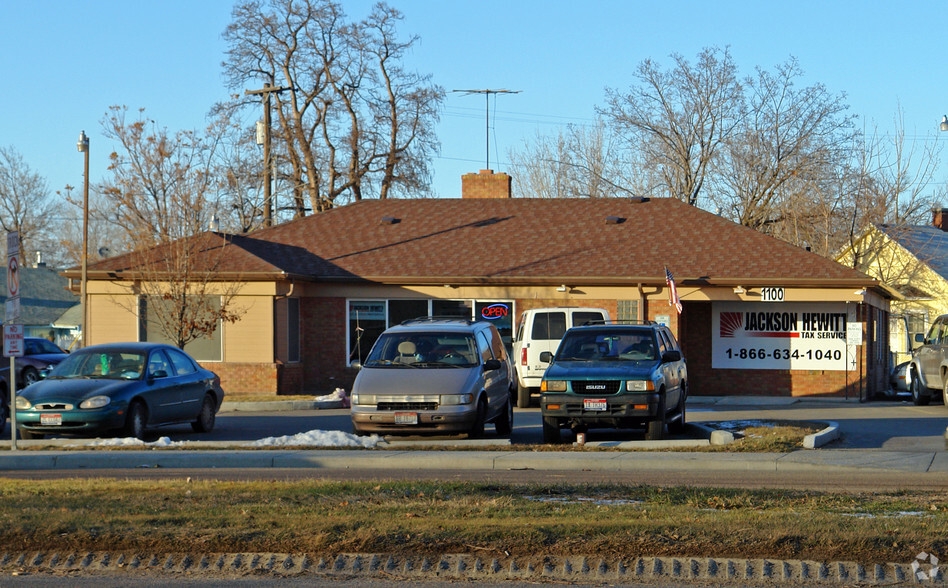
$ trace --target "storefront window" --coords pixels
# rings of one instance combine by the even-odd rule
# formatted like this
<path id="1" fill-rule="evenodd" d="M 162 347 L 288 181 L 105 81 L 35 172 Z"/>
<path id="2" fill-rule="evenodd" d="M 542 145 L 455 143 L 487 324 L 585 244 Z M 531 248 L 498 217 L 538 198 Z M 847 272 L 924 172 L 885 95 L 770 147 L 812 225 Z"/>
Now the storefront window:
<path id="1" fill-rule="evenodd" d="M 491 322 L 498 330 L 505 347 L 507 348 L 508 354 L 512 352 L 513 326 L 513 303 L 506 301 L 475 301 L 475 321 L 484 321 Z"/>
<path id="2" fill-rule="evenodd" d="M 348 308 L 348 363 L 357 361 L 362 362 L 367 356 L 372 346 L 386 328 L 399 324 L 409 319 L 427 316 L 454 317 L 470 320 L 479 320 L 490 321 L 499 331 L 501 338 L 509 353 L 512 347 L 513 309 L 513 301 L 438 300 L 422 299 L 392 299 L 388 300 L 350 300 Z"/>
<path id="3" fill-rule="evenodd" d="M 372 345 L 385 329 L 386 325 L 385 301 L 349 301 L 349 350 L 348 357 L 350 362 L 357 361 L 361 363 L 367 355 Z"/>

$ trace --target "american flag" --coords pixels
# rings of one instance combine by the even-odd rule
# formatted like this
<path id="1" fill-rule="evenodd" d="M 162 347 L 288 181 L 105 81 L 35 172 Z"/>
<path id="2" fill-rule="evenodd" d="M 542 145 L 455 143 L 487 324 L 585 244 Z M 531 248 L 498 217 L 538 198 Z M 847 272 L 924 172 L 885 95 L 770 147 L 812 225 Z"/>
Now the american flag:
<path id="1" fill-rule="evenodd" d="M 679 297 L 677 291 L 673 275 L 665 266 L 666 282 L 669 288 L 669 303 L 673 305 L 676 309 L 678 314 L 680 315 L 682 311 L 682 305 Z"/>

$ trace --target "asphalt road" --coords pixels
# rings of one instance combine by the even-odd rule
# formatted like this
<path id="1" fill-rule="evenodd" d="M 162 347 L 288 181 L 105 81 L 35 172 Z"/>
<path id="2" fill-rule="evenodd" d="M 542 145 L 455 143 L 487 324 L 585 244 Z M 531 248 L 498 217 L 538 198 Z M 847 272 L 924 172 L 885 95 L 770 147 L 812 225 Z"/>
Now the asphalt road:
<path id="1" fill-rule="evenodd" d="M 834 422 L 840 427 L 841 439 L 831 444 L 832 448 L 876 449 L 892 451 L 946 451 L 945 432 L 948 425 L 948 409 L 940 403 L 922 407 L 907 401 L 843 402 L 808 400 L 785 405 L 719 403 L 715 404 L 689 403 L 688 420 L 693 423 L 710 422 L 725 422 L 736 424 L 761 420 L 779 420 Z M 219 412 L 215 430 L 209 434 L 193 432 L 188 424 L 154 430 L 153 436 L 167 436 L 173 441 L 253 441 L 270 437 L 278 437 L 316 430 L 352 432 L 348 409 L 331 409 L 278 412 Z M 509 441 L 514 445 L 540 444 L 542 436 L 539 408 L 515 409 L 514 429 Z M 643 430 L 590 430 L 587 441 L 604 441 L 645 439 Z M 486 432 L 488 439 L 494 436 L 493 427 L 488 425 Z M 8 426 L 2 435 L 9 437 Z M 563 441 L 572 441 L 567 434 Z"/>

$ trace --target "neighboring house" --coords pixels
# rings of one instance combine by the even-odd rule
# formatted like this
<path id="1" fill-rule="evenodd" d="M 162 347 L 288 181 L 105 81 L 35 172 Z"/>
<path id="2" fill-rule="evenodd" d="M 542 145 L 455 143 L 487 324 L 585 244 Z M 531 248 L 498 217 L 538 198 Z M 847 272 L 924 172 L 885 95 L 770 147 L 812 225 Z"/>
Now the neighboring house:
<path id="1" fill-rule="evenodd" d="M 508 343 L 522 310 L 555 306 L 603 307 L 616 319 L 651 320 L 669 325 L 681 344 L 688 361 L 691 395 L 868 395 L 888 388 L 888 293 L 863 273 L 673 199 L 544 199 L 510 198 L 510 176 L 485 170 L 462 177 L 462 198 L 365 200 L 245 235 L 206 233 L 199 235 L 204 264 L 219 263 L 214 273 L 222 292 L 236 283 L 240 288 L 232 304 L 243 313 L 239 321 L 222 323 L 212 336 L 187 347 L 204 365 L 220 373 L 225 390 L 275 393 L 321 392 L 351 385 L 357 370 L 353 367 L 385 328 L 419 315 L 453 315 L 494 322 Z M 161 339 L 149 316 L 150 301 L 142 292 L 142 279 L 159 283 L 162 277 L 147 278 L 140 252 L 97 261 L 89 266 L 87 343 Z M 683 309 L 680 316 L 670 302 L 665 267 L 674 274 Z M 860 323 L 861 345 L 847 345 L 847 325 Z M 64 272 L 78 291 L 79 269 Z"/>
<path id="2" fill-rule="evenodd" d="M 948 209 L 938 208 L 933 211 L 932 225 L 899 226 L 887 225 L 873 225 L 866 229 L 861 236 L 837 255 L 836 260 L 849 267 L 854 267 L 879 280 L 881 284 L 893 291 L 890 319 L 890 345 L 893 366 L 909 359 L 916 334 L 925 334 L 935 318 L 948 312 Z"/>
<path id="3" fill-rule="evenodd" d="M 61 347 L 68 348 L 79 335 L 80 331 L 79 325 L 64 326 L 56 324 L 65 312 L 71 308 L 78 307 L 79 297 L 68 289 L 70 281 L 55 271 L 42 264 L 36 267 L 19 267 L 20 320 L 17 322 L 24 325 L 24 333 L 26 337 L 40 337 L 49 339 Z M 3 286 L 0 304 L 5 305 L 7 299 L 6 272 L 3 272 Z"/>

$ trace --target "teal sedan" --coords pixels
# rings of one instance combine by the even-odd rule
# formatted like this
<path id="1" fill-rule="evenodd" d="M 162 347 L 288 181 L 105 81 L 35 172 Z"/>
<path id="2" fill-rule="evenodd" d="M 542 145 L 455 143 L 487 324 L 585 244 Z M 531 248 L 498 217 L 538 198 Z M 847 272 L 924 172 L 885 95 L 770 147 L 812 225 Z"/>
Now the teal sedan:
<path id="1" fill-rule="evenodd" d="M 201 367 L 187 354 L 172 346 L 154 343 L 120 343 L 92 346 L 74 352 L 52 369 L 43 379 L 20 392 L 15 403 L 17 425 L 22 439 L 37 439 L 49 435 L 83 435 L 116 432 L 126 436 L 142 439 L 149 428 L 178 423 L 190 423 L 196 432 L 211 432 L 224 396 L 218 375 Z"/>

